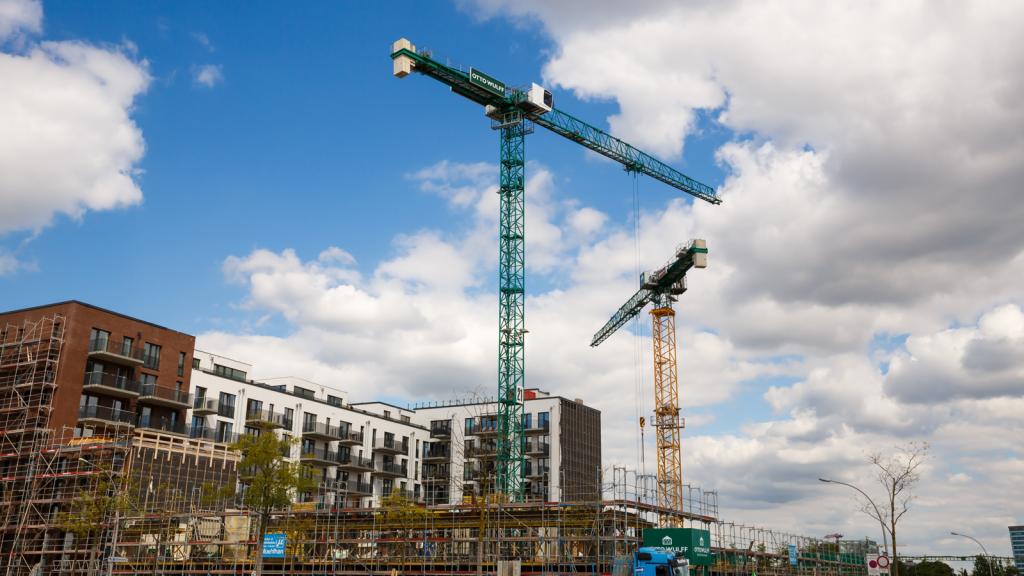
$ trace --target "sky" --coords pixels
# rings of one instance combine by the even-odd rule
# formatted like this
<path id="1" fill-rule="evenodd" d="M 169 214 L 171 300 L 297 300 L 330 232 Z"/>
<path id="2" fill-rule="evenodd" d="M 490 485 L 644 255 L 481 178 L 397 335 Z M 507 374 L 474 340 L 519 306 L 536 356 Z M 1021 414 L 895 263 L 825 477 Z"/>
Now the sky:
<path id="1" fill-rule="evenodd" d="M 89 3 L 0 0 L 0 309 L 76 298 L 197 335 L 198 347 L 253 363 L 255 378 L 295 375 L 346 390 L 353 401 L 380 399 L 398 403 L 491 394 L 496 385 L 497 137 L 479 108 L 426 77 L 394 78 L 388 56 L 392 42 L 403 36 L 452 65 L 478 68 L 514 87 L 538 81 L 554 93 L 555 106 L 605 129 L 719 190 L 721 206 L 695 201 L 651 179 L 635 179 L 613 163 L 541 129 L 527 139 L 527 385 L 586 402 L 602 410 L 604 465 L 640 465 L 637 418 L 652 411 L 649 329 L 646 317 L 593 350 L 589 338 L 637 287 L 637 272 L 662 265 L 680 242 L 707 239 L 710 267 L 689 273 L 689 290 L 677 303 L 684 478 L 718 493 L 723 518 L 816 536 L 877 537 L 877 524 L 861 512 L 852 492 L 816 481 L 826 475 L 882 496 L 866 458 L 917 441 L 931 446 L 913 502 L 899 533 L 903 553 L 975 553 L 972 542 L 948 536 L 951 529 L 976 536 L 993 554 L 1010 555 L 1006 527 L 1024 520 L 1024 204 L 1019 197 L 1024 174 L 1024 5 L 1006 2 L 647 2 L 462 0 L 453 3 L 115 2 Z M 649 433 L 644 459 L 655 459 Z"/>

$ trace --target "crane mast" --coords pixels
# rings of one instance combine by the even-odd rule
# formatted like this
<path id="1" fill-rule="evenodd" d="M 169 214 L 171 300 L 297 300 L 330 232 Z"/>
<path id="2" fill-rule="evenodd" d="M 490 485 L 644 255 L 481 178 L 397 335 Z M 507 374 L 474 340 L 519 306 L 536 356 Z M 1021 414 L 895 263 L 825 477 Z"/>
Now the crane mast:
<path id="1" fill-rule="evenodd" d="M 675 323 L 675 312 L 672 304 L 686 289 L 686 273 L 691 267 L 704 268 L 707 264 L 707 250 L 705 240 L 697 239 L 677 249 L 674 259 L 661 268 L 641 275 L 641 287 L 609 320 L 593 337 L 591 347 L 598 346 L 636 315 L 649 303 L 654 304 L 651 312 L 655 402 L 654 407 L 658 471 L 657 476 L 659 506 L 672 510 L 683 510 L 683 488 L 681 466 L 681 430 L 683 426 L 680 416 Z"/>
<path id="2" fill-rule="evenodd" d="M 501 81 L 473 68 L 466 71 L 441 63 L 403 38 L 395 42 L 392 47 L 393 75 L 402 78 L 414 72 L 431 77 L 449 86 L 452 91 L 482 106 L 494 129 L 500 132 L 499 233 L 498 436 L 497 452 L 496 491 L 505 494 L 513 501 L 524 500 L 524 437 L 522 428 L 525 381 L 525 171 L 525 138 L 538 125 L 620 163 L 628 170 L 647 175 L 695 197 L 717 205 L 721 201 L 713 188 L 692 179 L 633 146 L 553 107 L 551 93 L 534 83 L 527 89 L 509 88 Z"/>

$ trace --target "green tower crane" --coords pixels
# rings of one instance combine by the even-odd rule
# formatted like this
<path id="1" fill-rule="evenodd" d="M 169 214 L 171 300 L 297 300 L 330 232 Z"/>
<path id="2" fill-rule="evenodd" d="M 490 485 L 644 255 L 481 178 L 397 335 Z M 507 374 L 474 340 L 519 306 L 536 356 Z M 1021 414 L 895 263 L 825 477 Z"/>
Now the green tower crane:
<path id="1" fill-rule="evenodd" d="M 524 442 L 522 425 L 525 376 L 525 214 L 525 138 L 538 125 L 620 163 L 629 171 L 647 175 L 691 195 L 714 204 L 721 202 L 714 189 L 685 175 L 629 144 L 553 107 L 552 94 L 536 83 L 525 89 L 514 88 L 476 69 L 462 70 L 441 63 L 403 38 L 395 42 L 392 48 L 393 74 L 400 79 L 414 72 L 431 77 L 449 86 L 452 91 L 483 106 L 492 123 L 492 129 L 500 131 L 499 316 L 498 385 L 498 430 L 496 490 L 514 501 L 522 501 L 524 494 L 523 470 Z"/>

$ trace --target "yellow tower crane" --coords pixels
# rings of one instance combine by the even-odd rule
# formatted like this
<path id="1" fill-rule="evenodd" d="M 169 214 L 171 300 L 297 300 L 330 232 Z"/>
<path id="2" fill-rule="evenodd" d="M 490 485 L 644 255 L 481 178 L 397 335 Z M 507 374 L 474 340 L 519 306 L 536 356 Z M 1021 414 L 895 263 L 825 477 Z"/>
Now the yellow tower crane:
<path id="1" fill-rule="evenodd" d="M 609 320 L 593 337 L 591 346 L 596 347 L 638 314 L 647 304 L 651 303 L 653 357 L 654 363 L 655 421 L 658 471 L 657 476 L 659 506 L 676 511 L 683 511 L 683 488 L 681 468 L 681 434 L 682 422 L 680 415 L 676 345 L 675 314 L 672 304 L 686 289 L 686 272 L 691 268 L 705 268 L 707 264 L 707 249 L 705 240 L 696 239 L 677 248 L 674 259 L 661 268 L 641 275 L 640 288 Z"/>

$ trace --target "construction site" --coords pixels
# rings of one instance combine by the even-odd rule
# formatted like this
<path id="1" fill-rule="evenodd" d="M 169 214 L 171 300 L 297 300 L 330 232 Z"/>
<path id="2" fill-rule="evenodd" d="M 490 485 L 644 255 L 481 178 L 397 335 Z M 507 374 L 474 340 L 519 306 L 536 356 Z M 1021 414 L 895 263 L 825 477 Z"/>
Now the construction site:
<path id="1" fill-rule="evenodd" d="M 151 424 L 149 412 L 124 417 L 128 404 L 82 403 L 75 426 L 54 426 L 55 399 L 61 355 L 65 352 L 65 318 L 57 314 L 5 325 L 0 335 L 0 572 L 4 576 L 127 574 L 200 575 L 225 574 L 536 574 L 633 574 L 642 546 L 679 547 L 662 530 L 679 530 L 694 539 L 685 555 L 694 575 L 860 576 L 866 573 L 865 555 L 879 551 L 876 542 L 828 540 L 737 523 L 720 515 L 718 494 L 682 481 L 680 406 L 673 303 L 686 291 L 686 272 L 707 267 L 708 247 L 700 238 L 678 245 L 665 266 L 641 275 L 639 288 L 592 339 L 595 347 L 651 305 L 657 474 L 645 474 L 617 466 L 597 470 L 600 496 L 586 501 L 527 498 L 525 420 L 523 410 L 525 321 L 524 138 L 538 126 L 618 162 L 635 177 L 645 175 L 711 204 L 721 202 L 713 189 L 680 173 L 634 147 L 554 108 L 550 92 L 535 84 L 525 89 L 511 88 L 479 71 L 448 67 L 403 39 L 395 43 L 391 56 L 397 78 L 417 72 L 446 84 L 453 92 L 480 104 L 500 136 L 500 266 L 497 387 L 493 478 L 480 493 L 465 493 L 460 501 L 427 505 L 420 496 L 396 489 L 376 506 L 345 507 L 350 500 L 337 494 L 363 494 L 360 482 L 326 479 L 291 504 L 274 508 L 261 535 L 256 511 L 247 506 L 236 487 L 246 484 L 239 450 L 225 437 L 181 433 L 176 412 L 162 428 Z M 88 354 L 140 366 L 128 337 L 115 351 L 105 335 L 98 350 L 91 340 Z M 158 405 L 202 410 L 204 398 L 191 399 L 180 385 L 174 393 L 141 392 Z M 129 397 L 131 381 L 92 381 L 88 372 L 85 384 L 109 395 Z M 189 370 L 182 351 L 177 376 Z M 325 450 L 322 455 L 330 464 L 337 455 Z M 653 545 L 644 533 L 660 535 Z"/>

